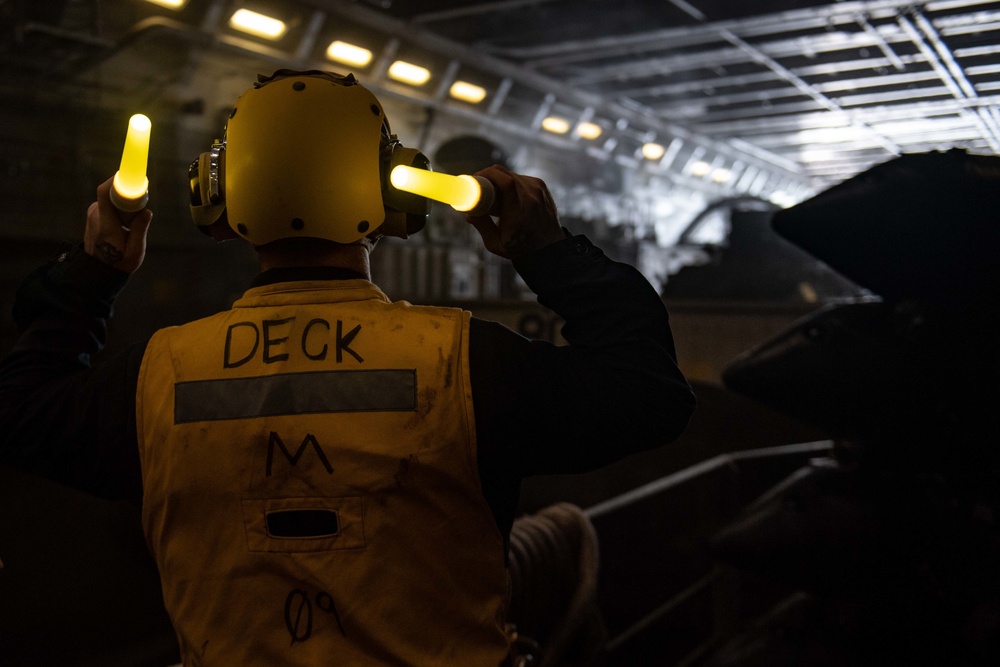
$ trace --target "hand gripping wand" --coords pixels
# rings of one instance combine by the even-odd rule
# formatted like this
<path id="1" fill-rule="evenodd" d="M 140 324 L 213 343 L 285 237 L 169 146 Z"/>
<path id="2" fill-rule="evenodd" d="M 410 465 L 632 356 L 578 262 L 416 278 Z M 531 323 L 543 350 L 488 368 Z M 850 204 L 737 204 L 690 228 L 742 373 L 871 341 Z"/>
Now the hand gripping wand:
<path id="1" fill-rule="evenodd" d="M 144 208 L 148 200 L 148 180 L 146 175 L 151 125 L 149 118 L 142 114 L 135 114 L 130 118 L 119 170 L 115 174 L 110 194 L 111 200 L 115 207 L 126 213 L 134 213 Z"/>
<path id="2" fill-rule="evenodd" d="M 491 182 L 483 177 L 470 175 L 460 175 L 456 176 L 398 164 L 390 173 L 390 182 L 397 189 L 448 204 L 458 211 L 466 213 L 471 216 L 496 215 L 499 202 L 494 188 Z"/>

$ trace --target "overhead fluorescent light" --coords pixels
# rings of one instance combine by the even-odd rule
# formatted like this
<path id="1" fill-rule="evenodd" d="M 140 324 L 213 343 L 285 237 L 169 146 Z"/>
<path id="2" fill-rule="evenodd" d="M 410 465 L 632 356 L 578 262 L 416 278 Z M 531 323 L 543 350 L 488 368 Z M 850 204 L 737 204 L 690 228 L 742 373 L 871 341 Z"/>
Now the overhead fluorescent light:
<path id="1" fill-rule="evenodd" d="M 642 155 L 647 159 L 653 161 L 658 160 L 663 157 L 666 148 L 662 145 L 654 142 L 647 142 L 642 147 Z"/>
<path id="2" fill-rule="evenodd" d="M 328 47 L 326 51 L 327 58 L 340 63 L 357 67 L 365 67 L 371 62 L 373 55 L 371 51 L 362 47 L 341 41 L 334 41 Z"/>
<path id="3" fill-rule="evenodd" d="M 279 39 L 285 32 L 287 28 L 285 22 L 278 19 L 245 9 L 238 9 L 230 19 L 230 26 L 235 29 L 260 37 L 273 40 Z"/>
<path id="4" fill-rule="evenodd" d="M 474 104 L 478 103 L 484 99 L 486 95 L 486 90 L 482 87 L 463 81 L 456 81 L 451 85 L 449 93 L 451 97 Z"/>
<path id="5" fill-rule="evenodd" d="M 565 119 L 554 116 L 548 116 L 542 120 L 541 127 L 547 131 L 556 134 L 564 134 L 568 132 L 570 128 L 569 122 Z"/>
<path id="6" fill-rule="evenodd" d="M 703 160 L 699 160 L 691 164 L 690 171 L 691 174 L 697 177 L 702 177 L 708 174 L 711 169 L 711 165 Z"/>
<path id="7" fill-rule="evenodd" d="M 416 86 L 424 85 L 430 78 L 430 73 L 427 69 L 405 61 L 394 61 L 388 70 L 388 75 L 393 79 L 398 81 Z"/>
<path id="8" fill-rule="evenodd" d="M 171 9 L 178 10 L 182 8 L 187 2 L 187 0 L 147 0 L 147 2 Z"/>
<path id="9" fill-rule="evenodd" d="M 712 171 L 712 180 L 717 183 L 725 183 L 729 181 L 732 176 L 731 170 L 724 168 L 718 168 Z"/>
<path id="10" fill-rule="evenodd" d="M 577 125 L 576 132 L 581 138 L 590 140 L 599 138 L 603 131 L 600 125 L 590 122 L 582 122 Z"/>

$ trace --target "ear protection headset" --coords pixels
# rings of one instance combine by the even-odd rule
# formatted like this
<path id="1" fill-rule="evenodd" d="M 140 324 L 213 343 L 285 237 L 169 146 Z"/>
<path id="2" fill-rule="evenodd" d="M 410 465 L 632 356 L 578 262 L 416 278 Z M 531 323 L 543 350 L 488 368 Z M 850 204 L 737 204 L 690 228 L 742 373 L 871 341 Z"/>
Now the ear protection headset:
<path id="1" fill-rule="evenodd" d="M 258 246 L 281 238 L 314 237 L 349 244 L 369 235 L 388 235 L 404 238 L 423 229 L 431 205 L 426 198 L 394 189 L 388 177 L 393 167 L 402 164 L 429 170 L 429 160 L 418 150 L 404 147 L 390 129 L 380 102 L 351 75 L 343 76 L 314 70 L 306 71 L 279 70 L 269 77 L 259 76 L 257 82 L 238 99 L 227 123 L 225 137 L 191 163 L 188 170 L 191 212 L 194 222 L 204 232 L 217 240 L 244 238 Z"/>

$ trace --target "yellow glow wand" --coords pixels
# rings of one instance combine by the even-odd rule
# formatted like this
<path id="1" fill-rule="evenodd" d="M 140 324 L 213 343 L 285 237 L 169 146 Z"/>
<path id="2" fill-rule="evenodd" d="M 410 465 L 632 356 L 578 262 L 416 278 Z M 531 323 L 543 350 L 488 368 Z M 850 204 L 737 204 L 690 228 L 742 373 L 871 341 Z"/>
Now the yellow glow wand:
<path id="1" fill-rule="evenodd" d="M 456 176 L 398 164 L 390 173 L 390 182 L 397 189 L 448 204 L 456 210 L 474 216 L 479 216 L 491 213 L 496 199 L 495 191 L 491 182 L 479 176 L 465 175 Z"/>
<path id="2" fill-rule="evenodd" d="M 119 171 L 114 175 L 111 197 L 112 203 L 120 210 L 126 212 L 135 212 L 144 208 L 148 200 L 148 180 L 146 175 L 151 125 L 149 118 L 142 114 L 135 114 L 130 118 Z"/>

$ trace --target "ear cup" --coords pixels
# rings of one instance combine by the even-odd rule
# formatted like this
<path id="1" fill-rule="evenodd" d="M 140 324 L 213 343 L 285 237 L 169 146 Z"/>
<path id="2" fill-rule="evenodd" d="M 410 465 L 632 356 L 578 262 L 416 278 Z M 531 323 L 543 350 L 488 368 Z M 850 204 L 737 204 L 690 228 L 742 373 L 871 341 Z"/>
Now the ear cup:
<path id="1" fill-rule="evenodd" d="M 426 214 L 429 210 L 429 201 L 425 197 L 400 190 L 391 185 L 389 176 L 393 168 L 399 165 L 404 165 L 426 170 L 430 169 L 428 158 L 415 149 L 403 147 L 398 141 L 389 145 L 388 158 L 383 163 L 383 202 L 387 207 L 407 213 Z"/>
<path id="2" fill-rule="evenodd" d="M 226 209 L 224 186 L 225 182 L 225 143 L 216 141 L 209 151 L 201 153 L 197 159 L 190 164 L 188 172 L 189 180 L 190 208 L 193 220 L 200 230 L 220 241 L 239 237 L 229 226 Z"/>
<path id="3" fill-rule="evenodd" d="M 426 223 L 430 208 L 430 200 L 424 197 L 399 190 L 391 184 L 390 175 L 393 168 L 399 165 L 404 165 L 430 170 L 429 159 L 418 150 L 405 147 L 392 135 L 384 136 L 388 129 L 387 124 L 382 127 L 384 133 L 380 156 L 381 182 L 383 203 L 386 209 L 386 219 L 379 231 L 386 236 L 405 238 L 422 230 Z"/>

